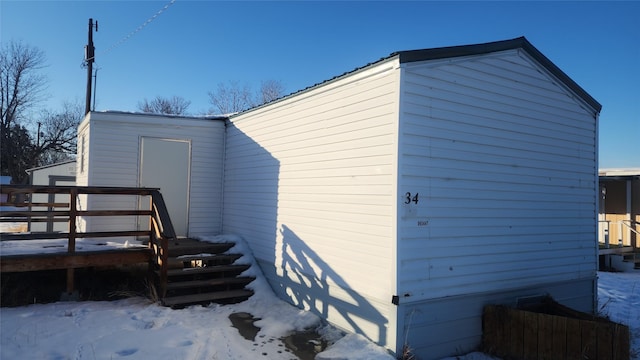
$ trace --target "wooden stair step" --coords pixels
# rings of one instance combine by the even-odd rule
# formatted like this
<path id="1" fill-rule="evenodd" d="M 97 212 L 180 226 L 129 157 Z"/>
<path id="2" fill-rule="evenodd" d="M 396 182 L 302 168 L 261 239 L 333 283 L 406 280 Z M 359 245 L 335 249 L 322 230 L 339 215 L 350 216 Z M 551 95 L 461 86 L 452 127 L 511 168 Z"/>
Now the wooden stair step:
<path id="1" fill-rule="evenodd" d="M 167 285 L 167 290 L 172 290 L 193 288 L 204 287 L 217 286 L 231 284 L 236 285 L 240 284 L 245 285 L 255 280 L 255 277 L 235 277 L 231 278 L 221 278 L 201 280 L 180 281 L 176 282 L 169 282 Z"/>
<path id="2" fill-rule="evenodd" d="M 205 293 L 167 297 L 162 300 L 163 305 L 168 306 L 173 306 L 217 301 L 238 298 L 248 298 L 254 294 L 253 290 L 244 289 L 239 290 L 235 290 Z"/>
<path id="3" fill-rule="evenodd" d="M 226 251 L 232 248 L 236 244 L 232 243 L 217 243 L 195 242 L 183 242 L 181 239 L 176 242 L 170 242 L 168 252 L 171 257 L 176 257 L 186 255 L 194 255 L 207 253 L 216 254 L 224 253 Z"/>
<path id="4" fill-rule="evenodd" d="M 201 260 L 205 261 L 216 260 L 233 262 L 244 255 L 238 254 L 217 254 L 201 253 L 203 254 L 189 255 L 184 255 L 177 257 L 171 257 L 168 259 L 170 267 L 174 263 L 178 263 L 189 262 L 195 260 Z"/>
<path id="5" fill-rule="evenodd" d="M 206 274 L 226 272 L 241 272 L 247 270 L 251 265 L 216 265 L 218 266 L 198 267 L 194 268 L 176 269 L 170 269 L 166 272 L 169 277 L 174 276 L 184 276 L 200 274 Z"/>

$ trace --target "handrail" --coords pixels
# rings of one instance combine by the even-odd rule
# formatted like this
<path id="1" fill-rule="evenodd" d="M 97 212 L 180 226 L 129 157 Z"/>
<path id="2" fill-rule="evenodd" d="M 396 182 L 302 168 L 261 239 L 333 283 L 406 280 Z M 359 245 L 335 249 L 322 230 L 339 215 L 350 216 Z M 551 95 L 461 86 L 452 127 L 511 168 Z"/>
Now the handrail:
<path id="1" fill-rule="evenodd" d="M 160 273 L 160 283 L 161 287 L 160 292 L 160 296 L 163 297 L 166 295 L 166 291 L 168 266 L 168 257 L 169 239 L 174 240 L 177 238 L 167 209 L 163 198 L 160 192 L 156 190 L 151 195 L 151 203 L 153 214 L 152 218 L 153 230 L 151 233 L 153 234 L 152 239 L 161 241 L 160 242 L 159 246 L 154 246 L 154 258 L 156 263 L 159 267 Z M 158 254 L 157 250 L 161 252 Z"/>
<path id="2" fill-rule="evenodd" d="M 638 237 L 640 236 L 640 232 L 638 232 L 634 227 L 640 225 L 640 223 L 637 222 L 633 220 L 621 220 L 620 223 L 624 226 L 628 228 L 631 232 L 635 233 L 636 237 L 635 241 L 631 243 L 632 246 L 634 249 L 637 248 Z M 631 242 L 631 238 L 628 240 Z"/>
<path id="3" fill-rule="evenodd" d="M 631 238 L 628 239 L 634 249 L 637 247 L 637 237 L 640 236 L 640 231 L 636 230 L 636 226 L 640 226 L 640 222 L 634 220 L 624 219 L 616 221 L 606 220 L 600 220 L 598 221 L 600 229 L 604 231 L 604 237 L 605 247 L 609 249 L 609 231 L 613 224 L 617 232 L 618 238 L 618 246 L 623 246 L 623 241 L 626 237 L 623 233 L 623 228 L 627 228 L 631 232 L 633 232 L 636 236 L 636 242 L 633 242 Z M 607 225 L 605 227 L 601 227 L 602 223 Z"/>
<path id="4" fill-rule="evenodd" d="M 634 228 L 636 227 L 634 226 L 639 226 L 640 224 L 640 223 L 633 220 L 621 220 L 620 223 L 621 223 L 637 235 L 640 235 L 640 232 Z M 628 222 L 629 224 L 626 223 Z"/>
<path id="5" fill-rule="evenodd" d="M 103 187 L 16 185 L 1 185 L 0 193 L 7 194 L 8 201 L 1 203 L 0 206 L 12 206 L 18 209 L 7 211 L 0 211 L 0 221 L 13 221 L 25 219 L 35 222 L 45 221 L 43 217 L 50 219 L 57 217 L 56 221 L 60 221 L 62 217 L 69 223 L 68 232 L 17 233 L 2 233 L 0 241 L 29 240 L 67 239 L 67 254 L 75 254 L 75 243 L 77 238 L 92 238 L 133 236 L 137 237 L 148 238 L 148 246 L 152 254 L 152 261 L 160 270 L 161 294 L 165 295 L 168 264 L 168 241 L 177 239 L 166 205 L 158 188 Z M 117 195 L 150 196 L 150 203 L 148 209 L 122 210 L 101 210 L 77 209 L 78 195 Z M 109 216 L 140 216 L 149 217 L 149 230 L 94 231 L 79 231 L 76 225 L 79 218 L 94 216 L 104 217 Z M 40 193 L 69 195 L 69 203 L 52 203 L 46 205 L 55 205 L 46 210 L 32 210 L 33 203 L 25 202 L 27 195 L 31 196 Z M 70 268 L 67 273 L 67 292 L 73 291 L 73 272 Z M 63 207 L 68 207 L 68 210 L 53 210 L 56 206 Z"/>
<path id="6" fill-rule="evenodd" d="M 56 186 L 34 185 L 25 185 L 13 184 L 11 185 L 2 185 L 0 188 L 0 193 L 5 194 L 22 194 L 37 193 L 60 194 L 67 194 L 74 190 L 75 190 L 80 194 L 101 194 L 124 195 L 151 195 L 154 191 L 158 191 L 158 188 L 117 187 L 95 186 Z"/>

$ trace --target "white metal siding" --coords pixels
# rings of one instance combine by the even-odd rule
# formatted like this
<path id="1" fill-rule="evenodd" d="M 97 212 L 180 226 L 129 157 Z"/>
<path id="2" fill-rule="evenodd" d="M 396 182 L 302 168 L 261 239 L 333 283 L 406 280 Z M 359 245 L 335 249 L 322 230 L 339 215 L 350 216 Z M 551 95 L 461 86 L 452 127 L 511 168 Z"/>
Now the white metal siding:
<path id="1" fill-rule="evenodd" d="M 405 205 L 400 198 L 399 223 L 399 292 L 408 295 L 400 301 L 410 302 L 463 294 L 468 294 L 595 277 L 596 171 L 596 122 L 593 111 L 577 100 L 562 86 L 523 52 L 515 50 L 492 55 L 429 63 L 409 63 L 403 70 L 401 101 L 400 192 L 420 193 L 420 203 Z"/>
<path id="2" fill-rule="evenodd" d="M 78 127 L 78 138 L 76 162 L 76 185 L 81 186 L 87 186 L 88 182 L 89 147 L 91 125 L 89 121 L 89 117 L 85 117 L 85 118 Z"/>
<path id="3" fill-rule="evenodd" d="M 400 336 L 411 349 L 416 358 L 423 360 L 440 359 L 450 356 L 464 354 L 478 349 L 481 345 L 482 333 L 482 318 L 483 306 L 500 304 L 513 307 L 517 304 L 517 299 L 548 294 L 557 300 L 579 311 L 591 312 L 591 305 L 589 299 L 593 291 L 595 279 L 582 279 L 555 283 L 548 283 L 541 285 L 518 289 L 508 289 L 487 293 L 477 293 L 434 299 L 411 303 L 399 306 L 399 320 L 404 331 Z"/>
<path id="4" fill-rule="evenodd" d="M 87 186 L 89 182 L 89 152 L 91 133 L 91 125 L 89 120 L 89 116 L 86 116 L 78 127 L 78 141 L 76 162 L 76 186 Z M 82 217 L 77 220 L 77 226 L 79 231 L 86 231 L 90 226 L 89 224 L 91 219 L 87 217 Z M 85 194 L 78 197 L 77 209 L 87 209 L 88 205 L 88 198 Z"/>
<path id="5" fill-rule="evenodd" d="M 340 327 L 364 334 L 378 343 L 388 344 L 390 335 L 395 336 L 394 307 L 390 304 L 394 288 L 395 261 L 391 255 L 395 253 L 394 196 L 396 174 L 395 159 L 397 131 L 398 72 L 391 61 L 283 100 L 232 118 L 227 127 L 224 198 L 224 232 L 242 235 L 249 243 L 276 291 L 297 305 L 314 311 Z"/>
<path id="6" fill-rule="evenodd" d="M 191 176 L 189 210 L 189 236 L 219 234 L 221 229 L 222 179 L 222 166 L 224 146 L 224 122 L 215 120 L 175 118 L 121 113 L 90 113 L 91 138 L 89 140 L 89 164 L 87 186 L 115 186 L 134 187 L 138 186 L 139 168 L 139 147 L 140 137 L 144 136 L 191 141 L 192 145 L 191 160 Z M 124 196 L 115 199 L 103 196 L 92 196 L 91 209 L 112 208 L 135 208 L 137 201 L 136 197 Z M 111 229 L 121 226 L 130 227 L 132 218 L 128 217 L 120 222 L 109 219 L 91 219 L 94 231 L 103 225 Z M 167 164 L 167 171 L 171 171 L 171 164 Z"/>

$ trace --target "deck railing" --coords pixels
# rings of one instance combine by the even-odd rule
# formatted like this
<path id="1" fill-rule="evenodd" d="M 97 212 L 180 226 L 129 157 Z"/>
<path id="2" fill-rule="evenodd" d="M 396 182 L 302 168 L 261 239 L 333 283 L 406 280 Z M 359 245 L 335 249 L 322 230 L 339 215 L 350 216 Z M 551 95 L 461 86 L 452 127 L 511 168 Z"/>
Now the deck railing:
<path id="1" fill-rule="evenodd" d="M 640 222 L 629 220 L 612 221 L 610 220 L 599 220 L 599 229 L 598 242 L 606 249 L 613 248 L 611 247 L 629 249 L 636 251 L 640 246 L 638 245 L 640 238 Z"/>
<path id="2" fill-rule="evenodd" d="M 65 232 L 38 232 L 4 233 L 0 235 L 0 241 L 40 240 L 67 239 L 66 254 L 71 255 L 76 254 L 76 240 L 80 238 L 112 238 L 133 237 L 146 242 L 151 252 L 152 262 L 159 268 L 161 291 L 164 295 L 167 273 L 168 245 L 176 236 L 165 204 L 159 189 L 144 188 L 58 186 L 1 185 L 0 193 L 7 195 L 7 201 L 0 203 L 4 210 L 0 212 L 0 222 L 21 222 L 30 223 L 66 221 L 69 229 Z M 78 226 L 80 220 L 95 217 L 130 217 L 149 218 L 147 229 L 128 229 L 112 231 L 87 231 Z M 79 196 L 138 196 L 135 209 L 101 210 L 79 209 Z M 68 195 L 68 202 L 34 202 L 34 194 L 57 194 Z M 67 268 L 67 292 L 73 291 L 73 268 Z M 145 197 L 149 199 L 149 205 L 143 205 Z"/>
<path id="3" fill-rule="evenodd" d="M 622 229 L 623 227 L 628 229 L 630 233 L 629 233 L 630 238 L 631 237 L 630 232 L 635 234 L 636 240 L 637 241 L 632 241 L 631 244 L 634 248 L 638 248 L 637 243 L 638 239 L 640 236 L 640 231 L 637 230 L 638 227 L 640 227 L 640 223 L 632 220 L 622 220 L 619 222 L 621 227 L 618 233 L 622 233 Z"/>
<path id="4" fill-rule="evenodd" d="M 605 248 L 610 248 L 610 225 L 611 221 L 607 220 L 600 220 L 598 221 L 599 227 L 599 242 L 603 243 Z"/>

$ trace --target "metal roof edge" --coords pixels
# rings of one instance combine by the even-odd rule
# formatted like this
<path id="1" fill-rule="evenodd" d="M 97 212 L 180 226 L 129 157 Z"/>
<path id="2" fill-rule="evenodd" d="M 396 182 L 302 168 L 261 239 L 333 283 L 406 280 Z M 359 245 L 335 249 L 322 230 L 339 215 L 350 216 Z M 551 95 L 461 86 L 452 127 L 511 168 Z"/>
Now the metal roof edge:
<path id="1" fill-rule="evenodd" d="M 393 58 L 397 57 L 397 53 L 392 53 L 391 55 L 384 57 L 361 66 L 333 77 L 285 95 L 278 98 L 242 111 L 230 114 L 228 118 L 232 119 L 236 117 L 265 107 L 308 92 L 312 90 L 328 84 L 364 70 L 376 65 L 380 64 Z"/>
<path id="2" fill-rule="evenodd" d="M 599 114 L 603 106 L 590 95 L 549 59 L 536 48 L 523 36 L 517 38 L 506 40 L 477 44 L 445 47 L 427 49 L 403 51 L 396 52 L 391 55 L 398 55 L 401 63 L 431 60 L 485 54 L 502 51 L 522 48 L 526 52 L 561 81 L 570 89 L 579 96 Z"/>
<path id="3" fill-rule="evenodd" d="M 51 164 L 30 168 L 25 170 L 25 172 L 29 173 L 35 171 L 53 167 L 69 164 L 74 163 L 77 161 L 74 159 L 70 159 L 72 160 L 67 160 Z"/>
<path id="4" fill-rule="evenodd" d="M 102 114 L 110 115 L 108 114 L 119 115 L 132 115 L 137 116 L 160 117 L 175 119 L 201 120 L 224 120 L 228 119 L 228 115 L 205 115 L 199 116 L 185 115 L 165 114 L 142 112 L 127 111 L 113 110 L 105 110 L 103 111 L 91 111 L 90 113 L 97 114 L 95 115 Z"/>
<path id="5" fill-rule="evenodd" d="M 601 168 L 598 172 L 599 176 L 603 177 L 618 176 L 640 176 L 640 168 Z"/>

